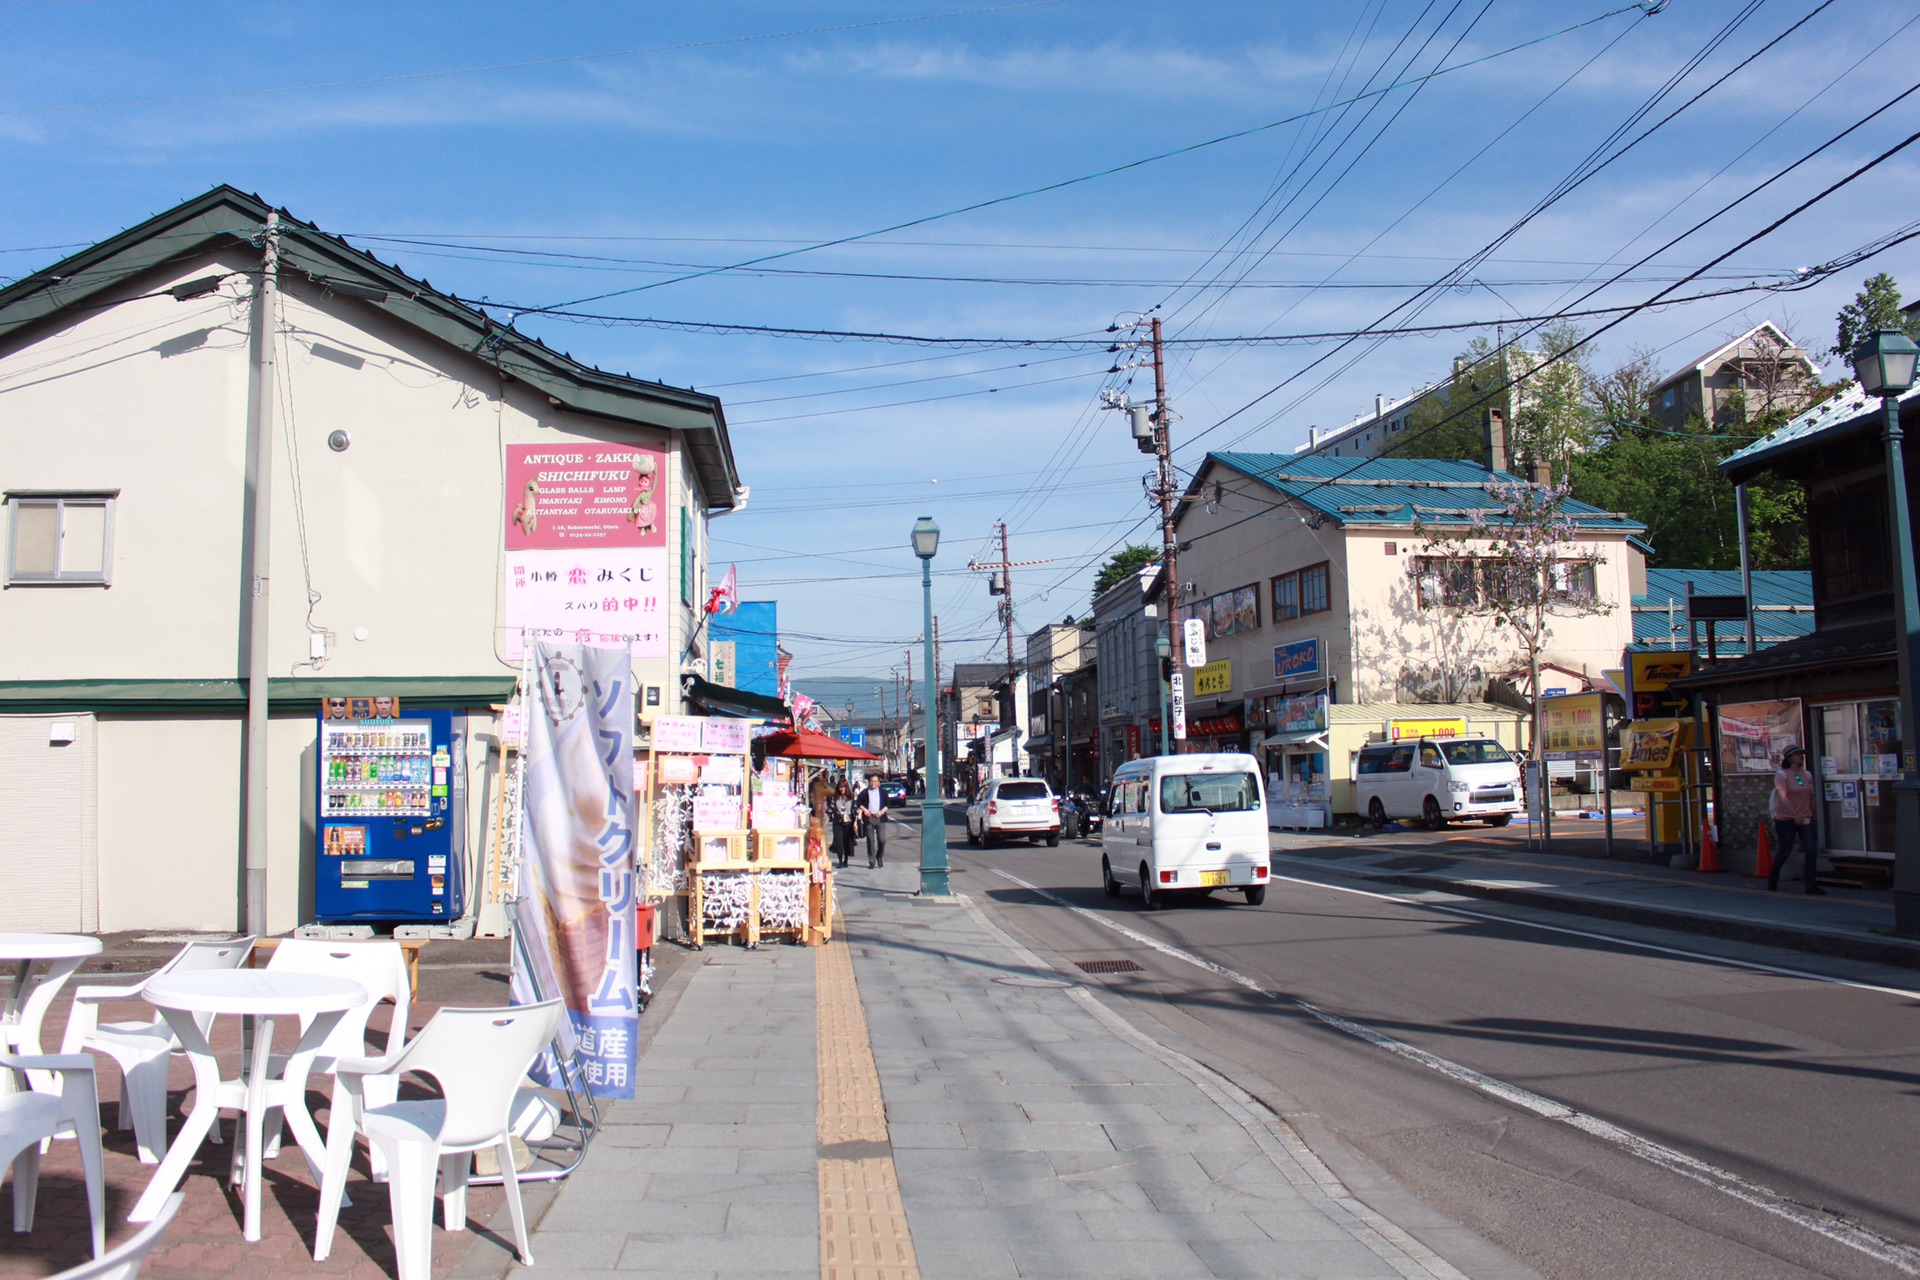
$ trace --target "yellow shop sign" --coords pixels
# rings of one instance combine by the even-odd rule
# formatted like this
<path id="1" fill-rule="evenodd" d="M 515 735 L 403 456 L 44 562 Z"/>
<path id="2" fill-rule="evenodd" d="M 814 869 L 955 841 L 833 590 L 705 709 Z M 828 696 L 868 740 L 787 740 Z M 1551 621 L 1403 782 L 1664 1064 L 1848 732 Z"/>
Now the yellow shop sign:
<path id="1" fill-rule="evenodd" d="M 1199 668 L 1194 677 L 1194 692 L 1197 696 L 1225 694 L 1231 691 L 1231 659 L 1217 659 Z"/>

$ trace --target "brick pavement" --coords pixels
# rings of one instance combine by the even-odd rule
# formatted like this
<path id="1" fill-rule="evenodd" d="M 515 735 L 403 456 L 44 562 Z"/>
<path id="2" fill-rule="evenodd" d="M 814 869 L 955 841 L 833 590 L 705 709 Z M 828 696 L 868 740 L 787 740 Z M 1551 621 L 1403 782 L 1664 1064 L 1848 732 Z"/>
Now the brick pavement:
<path id="1" fill-rule="evenodd" d="M 239 1191 L 224 1182 L 234 1129 L 230 1116 L 222 1125 L 227 1145 L 205 1147 L 180 1186 L 188 1199 L 142 1274 L 149 1280 L 202 1280 L 208 1276 L 271 1276 L 285 1272 L 376 1280 L 396 1274 L 386 1188 L 368 1182 L 363 1151 L 347 1187 L 354 1206 L 342 1211 L 333 1252 L 324 1264 L 312 1261 L 312 1234 L 317 1215 L 317 1190 L 298 1148 L 288 1139 L 277 1158 L 263 1163 L 262 1240 L 251 1244 L 242 1239 Z M 56 1143 L 43 1160 L 35 1230 L 24 1236 L 10 1232 L 10 1217 L 0 1227 L 0 1280 L 26 1280 L 51 1275 L 90 1258 L 88 1218 L 77 1148 L 71 1140 Z M 442 1003 L 490 1005 L 505 1001 L 506 944 L 468 944 L 446 950 L 463 958 L 450 966 L 424 962 L 420 975 L 422 1001 L 411 1006 L 409 1022 L 418 1029 Z M 108 1244 L 118 1243 L 138 1230 L 125 1219 L 154 1170 L 136 1160 L 131 1130 L 104 1131 Z M 434 1273 L 450 1275 L 471 1248 L 500 1249 L 485 1233 L 503 1198 L 498 1188 L 474 1187 L 470 1193 L 470 1232 L 435 1234 Z M 75 981 L 104 980 L 94 974 L 142 972 L 174 947 L 109 946 L 108 956 Z M 177 1131 L 191 1083 L 191 1069 L 177 1059 L 170 1074 L 170 1131 Z M 235 1018 L 215 1020 L 214 1045 L 231 1064 L 239 1057 L 239 1024 Z M 57 1050 L 70 1005 L 64 992 L 43 1026 L 42 1047 Z M 108 1058 L 99 1078 L 103 1116 L 111 1123 L 118 1097 L 118 1073 Z M 105 1006 L 102 1021 L 145 1019 L 152 1007 L 135 1001 Z M 308 1098 L 324 1133 L 330 1077 L 321 1076 Z M 384 1035 L 390 1009 L 384 1006 L 372 1019 L 372 1026 Z M 279 1027 L 276 1040 L 289 1045 L 291 1027 Z"/>

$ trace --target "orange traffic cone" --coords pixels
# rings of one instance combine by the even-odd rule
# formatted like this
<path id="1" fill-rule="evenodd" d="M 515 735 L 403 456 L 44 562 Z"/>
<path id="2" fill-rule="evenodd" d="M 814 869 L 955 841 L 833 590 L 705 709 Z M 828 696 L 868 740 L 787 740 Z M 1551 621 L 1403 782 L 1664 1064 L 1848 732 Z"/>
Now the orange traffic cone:
<path id="1" fill-rule="evenodd" d="M 1773 870 L 1773 861 L 1770 844 L 1769 822 L 1763 818 L 1758 824 L 1757 850 L 1755 868 L 1748 878 L 1771 879 Z"/>
<path id="2" fill-rule="evenodd" d="M 1714 838 L 1715 824 L 1703 824 L 1701 852 L 1698 865 L 1693 869 L 1698 873 L 1720 873 L 1724 869 L 1718 864 L 1716 843 Z"/>

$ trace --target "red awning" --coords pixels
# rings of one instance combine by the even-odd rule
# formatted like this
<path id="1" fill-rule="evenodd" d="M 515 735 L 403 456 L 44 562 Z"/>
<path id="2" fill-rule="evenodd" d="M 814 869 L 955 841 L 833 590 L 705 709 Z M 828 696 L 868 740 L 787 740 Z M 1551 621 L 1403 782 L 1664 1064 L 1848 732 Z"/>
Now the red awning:
<path id="1" fill-rule="evenodd" d="M 790 758 L 854 760 L 879 760 L 883 757 L 812 730 L 781 730 L 761 740 L 765 745 L 768 755 Z"/>

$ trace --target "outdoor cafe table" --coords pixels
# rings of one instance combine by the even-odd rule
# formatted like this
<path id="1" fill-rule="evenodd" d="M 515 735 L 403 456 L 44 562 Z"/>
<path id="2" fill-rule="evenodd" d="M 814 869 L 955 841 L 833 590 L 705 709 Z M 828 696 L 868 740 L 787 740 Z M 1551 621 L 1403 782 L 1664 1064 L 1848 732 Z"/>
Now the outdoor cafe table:
<path id="1" fill-rule="evenodd" d="M 97 937 L 42 933 L 0 933 L 0 963 L 13 967 L 0 1010 L 0 1051 L 40 1055 L 40 1027 L 59 989 L 88 957 L 98 954 L 103 946 Z M 12 1090 L 12 1073 L 0 1072 L 0 1093 Z"/>
<path id="2" fill-rule="evenodd" d="M 302 1093 L 311 1058 L 346 1010 L 365 1004 L 369 997 L 361 983 L 334 976 L 240 969 L 162 975 L 147 981 L 141 996 L 158 1009 L 178 1038 L 192 1066 L 196 1085 L 193 1107 L 130 1216 L 132 1223 L 151 1222 L 178 1184 L 223 1109 L 240 1109 L 244 1118 L 234 1152 L 243 1183 L 245 1240 L 260 1240 L 261 1149 L 265 1112 Z M 250 1055 L 244 1053 L 239 1079 L 222 1080 L 219 1063 L 199 1019 L 234 1014 L 254 1021 Z M 302 1016 L 312 1019 L 287 1059 L 281 1079 L 270 1076 L 274 1019 Z M 282 1113 L 313 1170 L 324 1167 L 324 1147 L 304 1107 L 287 1106 Z"/>

